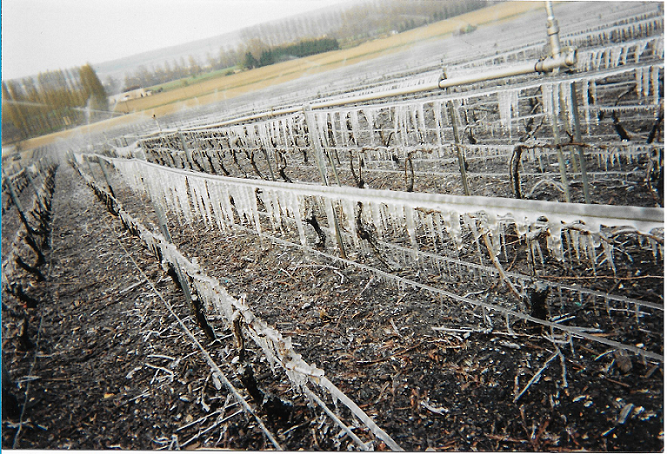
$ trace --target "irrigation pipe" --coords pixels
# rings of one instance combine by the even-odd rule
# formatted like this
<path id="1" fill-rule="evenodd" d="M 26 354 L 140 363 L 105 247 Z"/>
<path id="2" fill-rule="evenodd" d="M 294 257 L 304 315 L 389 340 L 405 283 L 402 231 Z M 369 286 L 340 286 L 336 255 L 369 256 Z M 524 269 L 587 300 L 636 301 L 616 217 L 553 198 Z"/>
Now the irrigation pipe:
<path id="1" fill-rule="evenodd" d="M 217 128 L 243 122 L 247 122 L 270 116 L 272 117 L 299 112 L 310 109 L 314 110 L 365 102 L 386 98 L 417 94 L 442 89 L 520 75 L 551 72 L 557 69 L 566 69 L 574 67 L 577 61 L 576 49 L 568 48 L 557 56 L 491 71 L 460 76 L 449 79 L 444 77 L 436 82 L 421 85 L 402 88 L 359 95 L 350 97 L 291 107 L 264 112 L 200 127 L 188 128 L 189 132 L 204 129 Z M 177 132 L 169 130 L 160 132 Z"/>

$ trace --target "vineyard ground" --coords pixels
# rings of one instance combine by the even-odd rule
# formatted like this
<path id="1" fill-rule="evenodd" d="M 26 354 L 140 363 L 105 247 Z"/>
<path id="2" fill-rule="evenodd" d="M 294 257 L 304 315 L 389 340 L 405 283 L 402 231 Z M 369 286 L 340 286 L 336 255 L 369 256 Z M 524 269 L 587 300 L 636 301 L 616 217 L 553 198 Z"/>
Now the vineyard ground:
<path id="1" fill-rule="evenodd" d="M 235 195 L 234 230 L 224 233 L 196 218 L 192 224 L 168 209 L 166 215 L 174 246 L 262 320 L 290 339 L 305 361 L 316 366 L 405 450 L 559 451 L 589 450 L 664 451 L 664 366 L 660 362 L 626 352 L 621 347 L 644 349 L 654 355 L 664 355 L 663 301 L 664 266 L 660 256 L 631 234 L 618 233 L 612 257 L 615 268 L 599 262 L 597 270 L 570 254 L 568 266 L 547 255 L 544 279 L 643 301 L 647 305 L 610 306 L 607 299 L 552 287 L 544 319 L 587 329 L 587 337 L 568 338 L 564 333 L 496 314 L 489 306 L 517 302 L 502 280 L 464 269 L 450 273 L 423 261 L 412 262 L 409 255 L 391 270 L 395 277 L 451 291 L 455 299 L 386 282 L 356 265 L 365 264 L 384 271 L 379 255 L 361 247 L 350 250 L 348 267 L 335 259 L 330 232 L 324 248 L 317 249 L 315 226 L 303 223 L 310 250 L 272 240 L 268 235 L 289 239 L 302 215 L 270 224 L 261 197 L 256 193 L 265 236 L 258 237 L 241 217 L 242 199 Z M 305 397 L 295 394 L 281 367 L 272 372 L 262 351 L 246 339 L 245 359 L 239 359 L 238 340 L 224 317 L 207 312 L 218 340 L 209 343 L 168 270 L 107 211 L 78 173 L 63 161 L 58 170 L 52 210 L 51 239 L 41 281 L 17 264 L 11 271 L 12 285 L 3 285 L 3 361 L 15 382 L 11 392 L 25 405 L 23 415 L 3 415 L 2 447 L 25 449 L 179 449 L 272 449 L 260 426 L 265 423 L 285 450 L 349 450 L 358 447 L 319 408 L 308 406 Z M 638 207 L 655 205 L 644 157 L 619 168 L 636 176 L 615 181 L 592 181 L 594 202 Z M 129 189 L 122 180 L 120 159 L 108 168 L 112 190 L 127 212 L 150 231 L 159 231 L 151 199 Z M 23 237 L 6 234 L 22 230 L 15 208 L 3 201 L 3 267 L 14 264 L 14 252 L 31 264 L 33 254 Z M 183 328 L 187 328 L 261 416 L 263 424 L 246 413 L 222 384 Z M 526 244 L 509 230 L 503 241 L 507 251 L 501 262 L 507 272 L 530 275 Z M 259 388 L 290 403 L 287 413 L 256 404 L 240 374 L 239 361 L 250 364 Z M 323 399 L 356 434 L 376 449 L 387 449 L 343 406 L 324 394 Z M 467 228 L 456 257 L 472 266 L 491 263 Z M 403 191 L 409 180 L 404 172 L 365 174 L 369 185 Z M 78 159 L 81 171 L 93 177 L 99 187 L 108 188 L 98 160 Z M 472 161 L 470 172 L 506 173 L 506 161 Z M 483 186 L 490 194 L 510 196 L 508 185 L 491 179 Z M 313 181 L 302 165 L 283 168 L 293 180 Z M 540 200 L 558 200 L 561 195 L 553 184 L 533 194 Z M 636 137 L 651 128 L 650 117 L 630 123 Z M 598 102 L 611 106 L 618 98 L 614 93 L 599 91 Z M 596 128 L 596 137 L 615 137 L 610 122 Z M 345 169 L 340 176 L 345 184 L 354 185 L 357 177 Z M 457 180 L 438 178 L 449 185 L 445 192 L 459 193 Z M 22 194 L 27 208 L 33 195 L 26 179 Z M 427 177 L 415 176 L 415 189 L 426 191 Z M 418 234 L 418 249 L 430 250 L 427 236 Z M 251 156 L 236 167 L 248 170 L 255 164 Z M 460 301 L 461 297 L 489 305 L 485 308 Z M 194 174 L 180 189 L 202 177 Z M 580 186 L 574 184 L 573 197 L 579 197 Z M 239 325 L 238 332 L 249 333 L 247 325 Z M 532 168 L 523 167 L 525 179 Z"/>
<path id="2" fill-rule="evenodd" d="M 3 323 L 7 328 L 3 346 L 4 361 L 14 381 L 26 376 L 31 377 L 13 390 L 22 404 L 27 386 L 29 398 L 18 437 L 18 414 L 4 421 L 1 447 L 23 449 L 156 449 L 164 445 L 159 442 L 178 433 L 183 444 L 199 427 L 179 428 L 199 419 L 206 414 L 201 405 L 190 404 L 195 398 L 215 391 L 212 385 L 200 385 L 209 372 L 208 367 L 194 355 L 189 342 L 173 331 L 173 323 L 153 291 L 146 283 L 137 266 L 155 283 L 155 289 L 169 300 L 178 299 L 178 290 L 169 279 L 165 279 L 159 264 L 142 246 L 142 241 L 122 230 L 120 223 L 106 211 L 83 181 L 69 168 L 58 173 L 53 209 L 56 214 L 52 231 L 52 246 L 49 252 L 47 282 L 29 289 L 31 297 L 40 301 L 37 308 L 28 310 L 28 335 L 35 347 L 26 351 L 14 334 L 22 318 L 3 308 Z M 262 449 L 261 437 L 244 436 L 245 431 L 252 432 L 244 418 L 237 416 L 229 420 L 228 433 L 229 443 L 237 449 Z M 174 380 L 169 377 L 169 364 L 176 370 Z M 177 366 L 168 357 L 184 359 Z M 187 447 L 197 448 L 196 440 Z M 214 408 L 220 403 L 208 401 Z M 198 382 L 200 390 L 192 392 Z M 239 409 L 231 408 L 230 415 Z"/>
<path id="3" fill-rule="evenodd" d="M 431 329 L 443 325 L 480 330 L 485 327 L 481 312 L 408 289 L 399 290 L 352 269 L 345 269 L 244 233 L 221 237 L 218 232 L 171 222 L 170 229 L 178 248 L 224 284 L 235 298 L 244 294 L 254 313 L 293 338 L 295 346 L 308 362 L 317 365 L 405 449 L 485 450 L 596 450 L 653 451 L 662 449 L 663 370 L 636 359 L 625 374 L 602 345 L 578 341 L 574 351 L 562 346 L 565 362 L 555 358 L 517 403 L 512 400 L 554 352 L 554 344 L 530 326 L 515 324 L 516 337 L 501 334 L 507 331 L 499 319 L 493 332 L 448 335 Z M 223 391 L 216 391 L 210 383 L 210 369 L 177 327 L 155 292 L 175 304 L 184 298 L 154 258 L 109 214 L 70 167 L 60 167 L 54 199 L 54 219 L 47 282 L 29 289 L 41 304 L 29 313 L 29 336 L 37 347 L 23 352 L 18 335 L 20 320 L 3 311 L 3 321 L 9 329 L 2 349 L 16 377 L 26 377 L 16 395 L 30 386 L 29 399 L 20 435 L 11 423 L 3 424 L 3 445 L 34 449 L 75 449 L 188 447 L 269 448 L 255 424 L 232 407 Z M 347 449 L 319 416 L 289 390 L 289 382 L 274 379 L 260 353 L 250 350 L 261 386 L 295 403 L 288 422 L 265 418 L 287 449 Z M 156 224 L 150 205 L 114 179 L 114 191 L 129 212 L 147 226 Z M 231 419 L 203 435 L 197 435 L 215 420 L 197 421 L 217 410 Z M 233 357 L 233 341 L 217 326 L 222 343 L 215 349 L 222 357 Z M 631 403 L 634 410 L 620 423 L 620 413 Z M 567 373 L 567 387 L 563 387 L 562 372 Z M 156 288 L 146 283 L 139 267 Z"/>

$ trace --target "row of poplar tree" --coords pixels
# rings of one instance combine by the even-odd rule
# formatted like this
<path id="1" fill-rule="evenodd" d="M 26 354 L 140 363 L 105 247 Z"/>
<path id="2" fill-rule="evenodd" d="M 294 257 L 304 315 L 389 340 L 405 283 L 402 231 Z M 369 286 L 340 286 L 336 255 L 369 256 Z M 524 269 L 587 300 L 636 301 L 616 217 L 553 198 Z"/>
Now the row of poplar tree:
<path id="1" fill-rule="evenodd" d="M 262 50 L 259 59 L 255 58 L 250 51 L 246 52 L 243 65 L 247 68 L 252 68 L 270 65 L 291 58 L 299 58 L 303 57 L 340 49 L 338 41 L 333 38 L 322 38 L 318 39 L 302 40 L 297 43 L 283 46 L 277 46 Z"/>
<path id="2" fill-rule="evenodd" d="M 30 77 L 2 82 L 2 127 L 4 139 L 11 137 L 15 140 L 21 140 L 58 131 L 110 116 L 106 91 L 90 63 L 83 66 L 64 70 L 52 71 L 41 73 L 36 77 Z"/>

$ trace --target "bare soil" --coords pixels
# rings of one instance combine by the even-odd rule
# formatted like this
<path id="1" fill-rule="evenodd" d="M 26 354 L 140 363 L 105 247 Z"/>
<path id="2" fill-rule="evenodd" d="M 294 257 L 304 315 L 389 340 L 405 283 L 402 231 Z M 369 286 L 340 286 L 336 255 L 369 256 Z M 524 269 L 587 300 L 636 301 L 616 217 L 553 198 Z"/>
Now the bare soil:
<path id="1" fill-rule="evenodd" d="M 601 345 L 583 340 L 561 347 L 563 357 L 552 358 L 556 347 L 534 326 L 514 324 L 514 337 L 500 323 L 490 332 L 480 311 L 409 289 L 398 289 L 353 269 L 346 269 L 242 232 L 230 236 L 171 222 L 170 231 L 178 248 L 238 297 L 243 294 L 256 314 L 294 340 L 295 348 L 365 410 L 403 449 L 561 451 L 586 450 L 658 451 L 663 449 L 663 366 L 633 356 L 625 363 Z M 44 283 L 25 275 L 20 278 L 28 294 L 40 303 L 34 308 L 3 290 L 3 362 L 15 383 L 11 391 L 25 407 L 21 416 L 3 417 L 3 447 L 25 449 L 126 449 L 191 448 L 272 449 L 255 421 L 243 413 L 224 388 L 217 390 L 207 365 L 158 295 L 170 303 L 203 344 L 208 344 L 184 304 L 182 293 L 138 238 L 131 236 L 70 167 L 60 166 L 53 202 L 53 220 Z M 259 387 L 293 404 L 287 418 L 257 410 L 285 449 L 340 450 L 354 447 L 328 419 L 292 392 L 286 379 L 272 374 L 259 352 L 248 346 Z M 230 330 L 213 320 L 218 340 L 206 347 L 240 391 L 247 394 L 230 363 L 235 353 Z M 148 203 L 116 181 L 113 189 L 128 211 L 149 227 L 156 222 Z M 636 298 L 656 299 L 639 279 L 622 280 L 622 285 L 638 287 Z M 432 329 L 442 325 L 473 329 L 471 333 L 441 333 Z M 34 346 L 26 348 L 19 333 L 23 318 L 28 320 L 28 338 Z M 541 375 L 515 403 L 515 397 L 542 368 Z M 661 263 L 645 273 L 662 274 Z M 361 427 L 355 430 L 361 438 L 368 436 Z"/>

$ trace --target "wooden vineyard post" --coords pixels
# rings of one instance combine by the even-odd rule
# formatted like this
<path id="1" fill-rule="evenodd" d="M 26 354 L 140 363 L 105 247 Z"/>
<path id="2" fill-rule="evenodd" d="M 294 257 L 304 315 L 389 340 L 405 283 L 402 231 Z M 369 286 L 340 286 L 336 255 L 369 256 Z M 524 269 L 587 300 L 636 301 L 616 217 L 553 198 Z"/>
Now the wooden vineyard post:
<path id="1" fill-rule="evenodd" d="M 324 153 L 317 133 L 316 132 L 316 125 L 313 116 L 312 110 L 310 106 L 306 106 L 304 109 L 310 143 L 312 144 L 316 162 L 324 185 L 329 186 L 326 167 L 324 159 Z M 337 242 L 342 258 L 347 259 L 340 228 L 332 200 L 328 200 L 333 216 L 334 228 Z M 340 182 L 333 161 L 330 159 L 338 185 L 340 186 Z"/>
<path id="2" fill-rule="evenodd" d="M 324 151 L 321 145 L 318 134 L 316 134 L 316 126 L 310 106 L 306 106 L 305 112 L 308 129 L 309 138 L 313 146 L 318 167 L 324 183 L 327 187 L 329 185 L 325 159 L 324 156 Z M 338 186 L 341 186 L 340 180 L 337 171 L 333 158 L 329 152 L 328 154 L 328 161 L 331 166 L 334 177 Z"/>
<path id="3" fill-rule="evenodd" d="M 574 128 L 574 141 L 579 144 L 582 143 L 578 107 L 577 97 L 576 82 L 572 82 L 570 86 Z M 584 197 L 586 205 L 591 203 L 590 197 L 589 186 L 584 153 L 582 147 L 579 145 L 574 145 L 578 152 L 580 166 L 582 178 Z"/>
<path id="4" fill-rule="evenodd" d="M 110 181 L 106 168 L 106 162 L 102 159 L 98 158 L 98 162 L 101 168 L 104 177 L 108 187 L 111 195 L 115 198 L 116 197 L 112 187 Z"/>
<path id="5" fill-rule="evenodd" d="M 452 125 L 455 143 L 454 144 L 455 148 L 456 148 L 461 177 L 464 195 L 469 196 L 470 194 L 467 180 L 466 169 L 465 167 L 466 165 L 462 150 L 460 138 L 458 130 L 457 117 L 456 117 L 452 101 L 447 101 L 447 105 L 450 121 Z"/>
<path id="6" fill-rule="evenodd" d="M 260 148 L 266 160 L 270 176 L 272 181 L 276 181 L 272 168 L 268 152 L 265 146 L 261 145 Z M 275 150 L 274 152 L 274 157 L 275 155 Z"/>
<path id="7" fill-rule="evenodd" d="M 38 233 L 29 223 L 26 215 L 22 205 L 19 198 L 15 192 L 10 178 L 3 174 L 3 179 L 8 189 L 11 198 L 13 202 L 17 209 L 20 218 L 26 229 L 28 235 L 34 242 L 34 238 L 32 237 L 33 233 Z"/>
<path id="8" fill-rule="evenodd" d="M 93 171 L 88 158 L 84 156 L 83 158 L 83 162 L 85 163 L 88 168 L 89 173 L 92 180 L 95 181 L 95 179 Z"/>
<path id="9" fill-rule="evenodd" d="M 156 214 L 158 221 L 159 228 L 161 232 L 165 238 L 169 243 L 173 242 L 167 225 L 166 216 L 163 208 L 161 203 L 153 198 L 153 204 Z"/>
<path id="10" fill-rule="evenodd" d="M 194 168 L 194 164 L 192 159 L 191 152 L 188 146 L 185 138 L 181 132 L 180 129 L 177 133 L 180 140 L 189 165 L 192 170 L 196 170 Z"/>
<path id="11" fill-rule="evenodd" d="M 552 131 L 554 139 L 554 145 L 556 146 L 561 180 L 563 186 L 566 202 L 570 203 L 569 183 L 567 179 L 565 162 L 560 141 L 560 132 L 558 124 L 558 112 L 553 112 L 551 116 L 552 124 Z M 556 98 L 556 90 L 552 90 L 551 93 L 552 98 L 551 102 L 555 109 L 557 99 Z"/>
<path id="12" fill-rule="evenodd" d="M 192 311 L 199 326 L 204 332 L 209 341 L 212 341 L 216 339 L 215 333 L 208 322 L 205 315 L 201 300 L 198 298 L 193 298 L 189 284 L 177 261 L 174 261 L 174 270 L 186 300 Z"/>
<path id="13" fill-rule="evenodd" d="M 31 187 L 36 195 L 37 201 L 42 212 L 46 214 L 47 210 L 42 199 L 42 197 L 39 191 L 34 183 L 34 181 L 30 174 L 30 172 L 26 170 L 26 176 L 28 180 Z"/>

